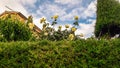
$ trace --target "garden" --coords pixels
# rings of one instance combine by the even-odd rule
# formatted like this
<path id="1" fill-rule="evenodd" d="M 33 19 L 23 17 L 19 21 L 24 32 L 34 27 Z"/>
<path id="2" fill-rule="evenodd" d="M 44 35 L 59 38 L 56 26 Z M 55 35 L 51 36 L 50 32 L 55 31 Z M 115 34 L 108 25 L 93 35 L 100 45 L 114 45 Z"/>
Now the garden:
<path id="1" fill-rule="evenodd" d="M 3 19 L 0 19 L 0 68 L 119 68 L 120 66 L 120 40 L 118 36 L 118 38 L 110 39 L 113 37 L 117 34 L 120 34 L 120 11 L 119 13 L 120 4 L 115 0 L 97 0 L 97 16 L 95 28 L 95 36 L 85 39 L 83 39 L 84 35 L 84 34 L 81 33 L 80 35 L 75 35 L 75 31 L 78 29 L 79 23 L 79 18 L 78 16 L 74 16 L 74 21 L 72 26 L 71 26 L 67 24 L 64 25 L 65 29 L 63 31 L 63 26 L 59 25 L 59 27 L 55 31 L 55 27 L 58 22 L 59 15 L 54 15 L 51 17 L 52 21 L 51 24 L 47 22 L 46 18 L 42 17 L 41 19 L 40 17 L 40 23 L 42 26 L 41 32 L 37 33 L 35 30 L 35 24 L 31 22 L 33 22 L 32 16 L 28 18 L 27 23 L 22 22 L 18 20 L 14 20 L 10 18 L 10 15 Z"/>

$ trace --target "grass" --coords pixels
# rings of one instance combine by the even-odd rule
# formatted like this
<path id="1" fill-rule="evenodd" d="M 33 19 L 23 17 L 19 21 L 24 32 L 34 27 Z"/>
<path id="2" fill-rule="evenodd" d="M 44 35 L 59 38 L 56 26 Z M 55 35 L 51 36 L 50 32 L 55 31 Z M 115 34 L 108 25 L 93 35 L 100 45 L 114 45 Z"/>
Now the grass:
<path id="1" fill-rule="evenodd" d="M 0 68 L 119 68 L 120 62 L 120 39 L 110 40 L 98 40 L 90 39 L 88 40 L 83 40 L 69 41 L 65 40 L 54 42 L 56 41 L 41 40 L 43 41 L 31 41 L 33 42 L 28 41 L 24 41 L 10 42 L 1 42 L 0 45 Z"/>

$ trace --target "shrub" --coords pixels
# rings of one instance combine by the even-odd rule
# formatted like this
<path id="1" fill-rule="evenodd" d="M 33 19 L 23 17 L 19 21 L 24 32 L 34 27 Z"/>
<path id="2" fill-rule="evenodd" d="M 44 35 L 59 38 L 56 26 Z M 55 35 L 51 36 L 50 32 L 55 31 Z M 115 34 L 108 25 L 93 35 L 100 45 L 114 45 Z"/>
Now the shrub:
<path id="1" fill-rule="evenodd" d="M 6 41 L 4 37 L 2 37 L 4 36 L 0 34 L 0 42 L 5 42 Z"/>
<path id="2" fill-rule="evenodd" d="M 24 40 L 26 41 L 27 39 L 28 41 L 31 36 L 31 33 L 29 29 L 26 25 L 21 22 L 17 20 L 13 20 L 11 19 L 7 18 L 3 20 L 0 20 L 0 31 L 3 36 L 6 40 L 10 41 L 15 40 L 13 41 Z"/>
<path id="3" fill-rule="evenodd" d="M 120 11 L 119 13 L 120 9 L 120 5 L 118 1 L 114 0 L 97 0 L 97 19 L 95 29 L 95 36 L 97 37 L 101 37 L 105 35 L 108 35 L 110 37 L 116 36 L 115 35 L 120 33 Z"/>
<path id="4" fill-rule="evenodd" d="M 4 42 L 6 43 L 1 42 L 0 45 L 0 68 L 42 68 L 40 67 L 47 68 L 119 68 L 120 62 L 120 43 L 120 39 L 108 40 L 110 41 L 106 40 L 102 39 L 103 40 L 94 40 L 89 39 L 91 40 L 82 40 L 70 41 L 64 40 L 55 42 L 46 40 L 42 40 L 37 42 L 26 42 L 22 41 L 16 42 Z"/>
<path id="5" fill-rule="evenodd" d="M 75 26 L 70 27 L 67 23 L 64 27 L 67 29 L 63 30 L 62 31 L 62 26 L 60 25 L 58 26 L 58 30 L 55 30 L 54 26 L 57 24 L 57 20 L 59 16 L 57 15 L 53 15 L 55 16 L 52 16 L 53 21 L 51 25 L 52 26 L 54 27 L 50 27 L 49 24 L 50 23 L 47 23 L 45 18 L 41 18 L 40 21 L 40 22 L 43 26 L 42 30 L 40 34 L 40 39 L 43 40 L 45 39 L 53 41 L 58 41 L 66 39 L 70 40 L 70 38 L 69 39 L 70 34 L 74 36 L 70 37 L 72 38 L 71 40 L 74 40 L 79 39 L 76 35 L 75 37 L 75 32 L 77 29 L 76 25 L 77 26 L 79 26 L 78 23 L 78 18 L 79 20 L 78 16 L 75 16 L 74 18 L 75 22 L 72 24 Z M 68 29 L 69 27 L 70 29 L 71 30 Z"/>

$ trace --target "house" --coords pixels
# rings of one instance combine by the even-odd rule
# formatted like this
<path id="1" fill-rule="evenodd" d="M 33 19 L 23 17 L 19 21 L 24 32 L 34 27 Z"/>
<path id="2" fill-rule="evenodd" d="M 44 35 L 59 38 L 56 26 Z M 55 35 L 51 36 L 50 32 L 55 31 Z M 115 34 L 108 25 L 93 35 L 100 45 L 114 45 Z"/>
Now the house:
<path id="1" fill-rule="evenodd" d="M 22 13 L 15 11 L 7 11 L 3 12 L 1 15 L 0 13 L 0 18 L 4 18 L 3 19 L 7 17 L 9 14 L 14 21 L 16 19 L 22 22 L 28 21 L 27 20 L 27 19 Z"/>
<path id="2" fill-rule="evenodd" d="M 0 15 L 0 19 L 3 19 L 9 16 L 10 14 L 10 18 L 12 18 L 14 20 L 18 20 L 25 23 L 28 21 L 28 18 L 24 16 L 21 12 L 13 11 L 6 11 L 1 14 Z M 38 35 L 41 31 L 41 29 L 35 25 L 33 31 L 37 33 Z"/>

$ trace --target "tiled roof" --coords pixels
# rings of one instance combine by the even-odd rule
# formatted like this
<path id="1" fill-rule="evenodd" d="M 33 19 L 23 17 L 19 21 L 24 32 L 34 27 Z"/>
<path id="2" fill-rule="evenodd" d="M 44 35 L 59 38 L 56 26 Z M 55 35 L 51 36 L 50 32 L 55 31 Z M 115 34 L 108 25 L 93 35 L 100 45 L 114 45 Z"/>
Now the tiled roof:
<path id="1" fill-rule="evenodd" d="M 23 18 L 25 20 L 27 20 L 27 16 L 26 18 L 22 13 L 15 11 L 6 11 L 1 14 L 0 15 L 1 16 L 5 14 L 17 14 Z"/>

